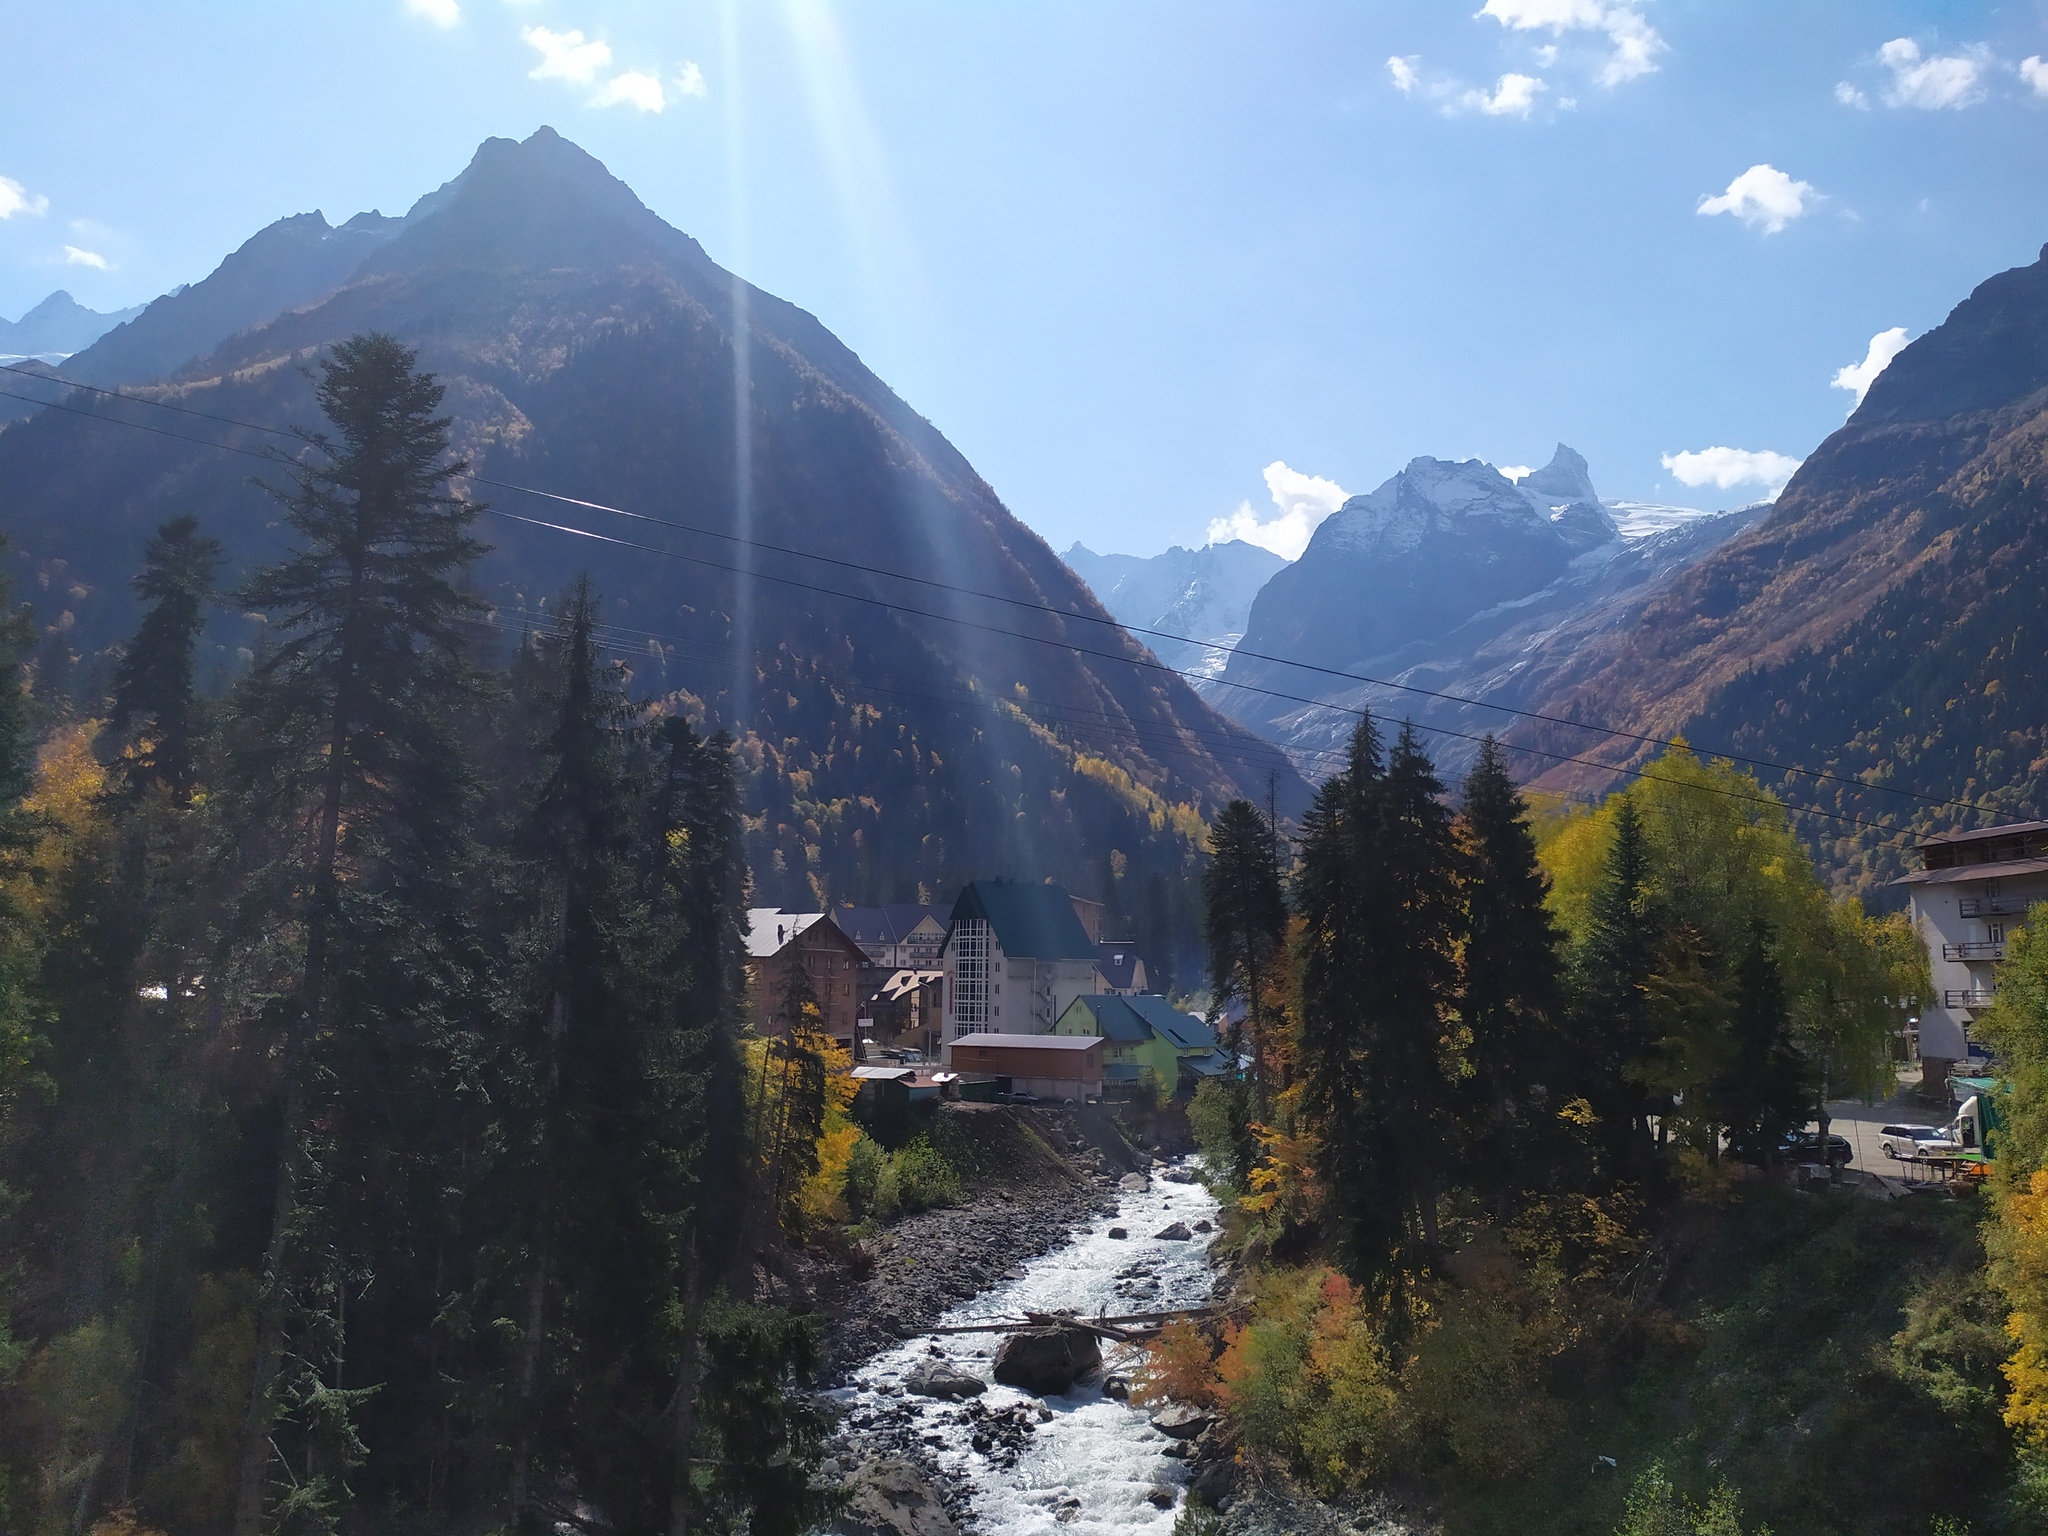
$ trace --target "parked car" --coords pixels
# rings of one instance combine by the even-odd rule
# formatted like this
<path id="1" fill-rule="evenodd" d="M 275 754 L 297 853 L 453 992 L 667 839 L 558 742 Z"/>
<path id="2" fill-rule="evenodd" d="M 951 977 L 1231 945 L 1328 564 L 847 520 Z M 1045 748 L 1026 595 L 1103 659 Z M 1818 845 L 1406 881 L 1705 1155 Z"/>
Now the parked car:
<path id="1" fill-rule="evenodd" d="M 1039 1096 L 1029 1091 L 1014 1091 L 1008 1095 L 1005 1101 L 1011 1104 L 1028 1106 L 1037 1105 L 1040 1101 Z"/>
<path id="2" fill-rule="evenodd" d="M 1919 1160 L 1954 1157 L 1963 1150 L 1961 1144 L 1953 1139 L 1946 1128 L 1916 1125 L 1887 1125 L 1880 1130 L 1879 1147 L 1887 1157 L 1897 1160 Z"/>
<path id="3" fill-rule="evenodd" d="M 1815 1161 L 1818 1150 L 1818 1133 L 1810 1130 L 1798 1130 L 1787 1133 L 1782 1145 L 1783 1154 L 1789 1160 L 1795 1162 Z M 1830 1166 L 1846 1167 L 1853 1161 L 1854 1153 L 1850 1142 L 1841 1135 L 1830 1133 L 1827 1139 L 1826 1161 Z"/>

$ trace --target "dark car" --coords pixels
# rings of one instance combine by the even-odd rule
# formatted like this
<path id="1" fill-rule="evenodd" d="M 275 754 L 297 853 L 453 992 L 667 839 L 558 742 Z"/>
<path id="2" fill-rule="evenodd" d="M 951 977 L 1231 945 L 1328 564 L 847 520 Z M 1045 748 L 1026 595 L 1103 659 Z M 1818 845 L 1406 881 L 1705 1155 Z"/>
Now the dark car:
<path id="1" fill-rule="evenodd" d="M 1791 1162 L 1816 1162 L 1819 1143 L 1818 1132 L 1801 1130 L 1788 1133 L 1782 1144 L 1783 1155 Z M 1832 1132 L 1827 1139 L 1826 1161 L 1830 1166 L 1846 1167 L 1854 1160 L 1854 1152 L 1849 1140 Z"/>

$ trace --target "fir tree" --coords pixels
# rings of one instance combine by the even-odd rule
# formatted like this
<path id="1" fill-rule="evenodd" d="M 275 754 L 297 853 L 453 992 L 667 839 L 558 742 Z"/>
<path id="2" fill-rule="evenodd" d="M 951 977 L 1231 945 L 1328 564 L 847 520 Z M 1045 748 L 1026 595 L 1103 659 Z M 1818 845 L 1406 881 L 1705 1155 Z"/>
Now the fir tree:
<path id="1" fill-rule="evenodd" d="M 1600 1119 L 1601 1137 L 1611 1156 L 1624 1163 L 1636 1157 L 1645 1145 L 1646 1098 L 1635 1082 L 1652 1043 L 1647 987 L 1656 959 L 1661 929 L 1654 908 L 1649 847 L 1632 798 L 1622 794 L 1616 808 L 1612 841 L 1601 880 L 1593 895 L 1589 928 L 1574 960 L 1575 1001 L 1583 1078 L 1578 1087 Z"/>
<path id="2" fill-rule="evenodd" d="M 1499 746 L 1489 734 L 1465 783 L 1462 800 L 1463 892 L 1468 930 L 1461 961 L 1459 1016 L 1470 1037 L 1469 1177 L 1502 1208 L 1516 1186 L 1531 1188 L 1554 1115 L 1546 1113 L 1561 1079 L 1563 1003 L 1559 933 L 1545 902 L 1549 885 L 1538 860 L 1523 798 L 1509 776 Z"/>
<path id="3" fill-rule="evenodd" d="M 1714 1095 L 1716 1112 L 1728 1131 L 1730 1147 L 1737 1155 L 1761 1161 L 1776 1157 L 1787 1133 L 1804 1125 L 1816 1092 L 1812 1068 L 1793 1042 L 1791 1013 L 1767 924 L 1753 917 L 1747 942 L 1736 971 L 1729 1066 Z"/>
<path id="4" fill-rule="evenodd" d="M 341 1496 L 350 1437 L 332 1428 L 356 1403 L 344 1381 L 349 1302 L 376 1293 L 386 1347 L 408 1354 L 419 1340 L 409 1327 L 437 1310 L 410 1285 L 433 1224 L 413 1199 L 443 1184 L 432 1163 L 460 1030 L 449 1010 L 474 988 L 458 933 L 471 785 L 459 733 L 476 688 L 462 636 L 478 605 L 455 586 L 456 574 L 483 552 L 469 532 L 478 508 L 448 495 L 447 419 L 434 415 L 443 391 L 390 336 L 364 335 L 338 345 L 321 365 L 314 394 L 334 431 L 305 433 L 308 455 L 291 463 L 292 489 L 277 493 L 299 544 L 283 561 L 252 576 L 240 601 L 271 614 L 275 638 L 233 696 L 225 790 L 233 810 L 226 853 L 243 869 L 231 938 L 236 982 L 255 1006 L 282 1079 L 280 1148 L 233 1528 L 235 1536 L 259 1536 L 274 1475 L 279 1416 L 294 1411 L 307 1452 L 290 1497 L 309 1516 Z"/>
<path id="5" fill-rule="evenodd" d="M 195 769 L 194 655 L 206 608 L 223 556 L 217 540 L 199 536 L 197 518 L 187 515 L 162 524 L 147 545 L 144 568 L 134 581 L 135 591 L 150 604 L 117 669 L 108 729 L 115 742 L 133 747 L 123 766 L 126 783 L 135 794 L 160 785 L 181 803 L 190 798 Z"/>
<path id="6" fill-rule="evenodd" d="M 1228 803 L 1211 830 L 1211 861 L 1204 872 L 1205 930 L 1214 1010 L 1227 1016 L 1226 1049 L 1234 1066 L 1250 1050 L 1251 1078 L 1247 1085 L 1233 1071 L 1231 1097 L 1236 1178 L 1244 1182 L 1256 1147 L 1248 1131 L 1249 1122 L 1268 1118 L 1266 1060 L 1270 1026 L 1267 990 L 1274 970 L 1274 957 L 1285 940 L 1288 916 L 1279 867 L 1276 832 L 1252 803 L 1241 799 Z"/>

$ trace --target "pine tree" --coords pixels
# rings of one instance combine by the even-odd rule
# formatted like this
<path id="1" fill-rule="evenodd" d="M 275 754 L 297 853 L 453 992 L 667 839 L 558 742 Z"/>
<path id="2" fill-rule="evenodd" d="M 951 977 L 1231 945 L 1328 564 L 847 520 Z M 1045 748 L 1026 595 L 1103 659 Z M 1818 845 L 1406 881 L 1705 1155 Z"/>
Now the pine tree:
<path id="1" fill-rule="evenodd" d="M 1439 1243 L 1437 1208 L 1456 1107 L 1456 1085 L 1466 1072 L 1463 1038 L 1452 1011 L 1456 993 L 1456 955 L 1463 927 L 1456 882 L 1457 855 L 1439 781 L 1408 726 L 1380 768 L 1376 734 L 1368 718 L 1355 731 L 1346 769 L 1320 789 L 1306 829 L 1296 908 L 1304 920 L 1301 965 L 1301 1062 L 1310 1117 L 1320 1138 L 1323 1180 L 1338 1223 L 1344 1268 L 1363 1284 L 1398 1285 L 1405 1257 L 1433 1255 Z"/>
<path id="2" fill-rule="evenodd" d="M 1561 1083 L 1563 1003 L 1559 932 L 1545 903 L 1549 884 L 1539 863 L 1524 800 L 1509 775 L 1499 746 L 1489 734 L 1463 788 L 1460 825 L 1463 851 L 1463 892 L 1468 930 L 1461 961 L 1459 1015 L 1470 1036 L 1469 1176 L 1502 1210 L 1515 1187 L 1531 1188 L 1550 1140 L 1552 1099 Z"/>
<path id="3" fill-rule="evenodd" d="M 484 550 L 469 534 L 478 507 L 448 495 L 447 419 L 435 416 L 443 390 L 392 337 L 370 334 L 339 344 L 321 365 L 314 393 L 334 432 L 306 432 L 307 455 L 288 464 L 293 487 L 277 493 L 299 544 L 283 561 L 250 577 L 240 601 L 271 613 L 275 637 L 233 696 L 224 787 L 232 811 L 225 854 L 239 867 L 240 896 L 230 932 L 233 981 L 253 1006 L 282 1078 L 280 1148 L 233 1528 L 235 1536 L 259 1536 L 274 1472 L 280 1418 L 291 1412 L 305 1449 L 285 1512 L 327 1523 L 358 1453 L 350 1418 L 362 1399 L 347 1375 L 350 1306 L 373 1294 L 384 1326 L 358 1332 L 400 1355 L 412 1353 L 437 1306 L 414 1286 L 445 1181 L 434 1165 L 462 1032 L 452 1012 L 475 987 L 459 930 L 471 784 L 459 734 L 477 687 L 462 638 L 478 607 L 454 581 Z M 380 1411 L 398 1413 L 401 1393 L 381 1397 Z"/>
<path id="4" fill-rule="evenodd" d="M 1382 866 L 1384 777 L 1377 729 L 1366 715 L 1352 733 L 1345 767 L 1319 788 L 1305 821 L 1294 905 L 1301 920 L 1299 1051 L 1305 1115 L 1319 1142 L 1318 1166 L 1343 1268 L 1357 1277 L 1381 1277 L 1400 1242 L 1403 1215 L 1392 1193 L 1393 1156 L 1379 1118 L 1375 1076 L 1379 1066 L 1371 1034 L 1372 992 L 1385 965 L 1386 933 L 1376 925 L 1376 898 L 1386 882 Z"/>
<path id="5" fill-rule="evenodd" d="M 1655 965 L 1661 929 L 1655 912 L 1648 843 L 1632 798 L 1618 796 L 1610 847 L 1600 883 L 1594 893 L 1588 930 L 1574 961 L 1574 1001 L 1582 1076 L 1578 1087 L 1599 1118 L 1601 1139 L 1619 1170 L 1646 1149 L 1646 1095 L 1635 1082 L 1652 1045 L 1647 985 Z"/>
<path id="6" fill-rule="evenodd" d="M 1731 1150 L 1740 1156 L 1764 1161 L 1776 1156 L 1787 1133 L 1803 1125 L 1816 1093 L 1813 1070 L 1793 1041 L 1791 1012 L 1767 924 L 1755 917 L 1736 971 L 1728 1067 L 1713 1096 L 1718 1117 L 1727 1128 Z"/>
<path id="7" fill-rule="evenodd" d="M 133 747 L 122 767 L 132 794 L 160 785 L 180 804 L 190 798 L 195 768 L 194 654 L 207 603 L 223 557 L 218 541 L 198 535 L 198 520 L 188 514 L 163 523 L 147 545 L 144 569 L 133 582 L 136 592 L 150 604 L 117 669 L 107 729 L 116 743 Z"/>
<path id="8" fill-rule="evenodd" d="M 1285 941 L 1288 915 L 1279 866 L 1276 832 L 1253 804 L 1238 798 L 1224 807 L 1211 831 L 1211 859 L 1204 872 L 1205 930 L 1214 1010 L 1230 1019 L 1224 1041 L 1234 1067 L 1249 1050 L 1252 1071 L 1248 1085 L 1233 1071 L 1231 1090 L 1233 1143 L 1237 1150 L 1235 1173 L 1240 1185 L 1246 1180 L 1255 1148 L 1248 1124 L 1268 1118 L 1267 1049 L 1272 1028 L 1268 992 L 1277 951 Z"/>

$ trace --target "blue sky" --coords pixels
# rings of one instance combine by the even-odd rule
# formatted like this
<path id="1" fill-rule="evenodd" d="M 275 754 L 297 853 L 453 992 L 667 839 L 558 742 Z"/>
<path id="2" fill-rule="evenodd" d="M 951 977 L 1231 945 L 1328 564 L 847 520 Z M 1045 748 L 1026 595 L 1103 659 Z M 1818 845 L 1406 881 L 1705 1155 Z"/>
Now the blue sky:
<path id="1" fill-rule="evenodd" d="M 97 309 L 131 304 L 201 275 L 262 224 L 293 211 L 396 211 L 461 169 L 479 140 L 551 124 L 586 147 L 721 261 L 815 313 L 960 446 L 1018 514 L 1053 542 L 1140 553 L 1201 540 L 1217 518 L 1269 523 L 1286 503 L 1303 529 L 1337 494 L 1368 490 L 1417 453 L 1538 465 L 1560 438 L 1585 452 L 1604 495 L 1718 506 L 1752 500 L 1841 421 L 1854 396 L 1829 381 L 1893 327 L 1919 335 L 1989 273 L 2035 259 L 2048 230 L 2048 5 L 1756 0 L 1460 0 L 1451 4 L 1169 0 L 662 0 L 380 0 L 300 6 L 0 1 L 0 45 L 13 63 L 0 166 L 0 310 L 10 319 L 60 285 Z"/>

